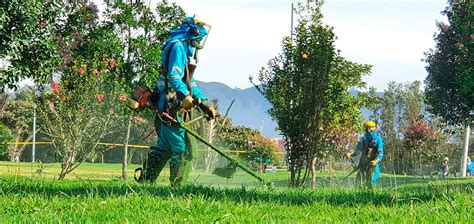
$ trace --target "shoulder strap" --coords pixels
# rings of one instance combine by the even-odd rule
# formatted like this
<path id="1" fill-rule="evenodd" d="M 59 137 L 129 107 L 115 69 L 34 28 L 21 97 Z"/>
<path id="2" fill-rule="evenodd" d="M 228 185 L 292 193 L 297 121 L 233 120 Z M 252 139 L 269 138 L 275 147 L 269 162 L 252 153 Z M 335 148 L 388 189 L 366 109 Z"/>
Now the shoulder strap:
<path id="1" fill-rule="evenodd" d="M 167 51 L 164 67 L 164 71 L 166 71 L 166 74 L 164 74 L 165 82 L 165 86 L 166 92 L 169 88 L 168 79 L 168 67 L 169 63 L 170 53 L 176 42 L 172 42 Z"/>
<path id="2" fill-rule="evenodd" d="M 190 92 L 191 97 L 192 96 L 191 81 L 191 77 L 189 69 L 189 62 L 187 62 L 185 66 L 185 74 L 183 78 L 183 80 L 185 83 L 189 92 Z"/>

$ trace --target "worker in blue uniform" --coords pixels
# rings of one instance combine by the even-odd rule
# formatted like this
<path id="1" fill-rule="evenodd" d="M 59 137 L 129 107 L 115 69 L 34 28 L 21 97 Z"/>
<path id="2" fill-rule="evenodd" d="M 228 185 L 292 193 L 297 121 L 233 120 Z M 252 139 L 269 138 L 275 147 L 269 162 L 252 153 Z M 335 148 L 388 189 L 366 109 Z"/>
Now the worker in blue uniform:
<path id="1" fill-rule="evenodd" d="M 363 126 L 365 133 L 359 140 L 357 143 L 355 151 L 346 153 L 345 157 L 349 159 L 357 160 L 355 164 L 357 169 L 358 169 L 358 173 L 356 178 L 359 183 L 368 185 L 366 186 L 371 189 L 375 187 L 379 178 L 380 174 L 380 162 L 382 161 L 384 153 L 384 148 L 383 139 L 375 132 L 376 126 L 375 122 L 371 121 L 366 121 Z"/>
<path id="2" fill-rule="evenodd" d="M 162 61 L 162 73 L 157 82 L 156 90 L 159 94 L 156 107 L 161 112 L 166 112 L 180 122 L 190 118 L 189 112 L 197 105 L 210 119 L 214 119 L 218 114 L 216 110 L 211 106 L 196 84 L 193 76 L 195 65 L 191 62 L 197 62 L 197 52 L 204 47 L 205 42 L 210 29 L 210 26 L 192 17 L 186 17 L 184 21 L 179 28 L 170 31 L 170 37 L 166 42 L 163 48 Z M 155 123 L 159 137 L 156 146 L 152 147 L 144 164 L 143 170 L 140 176 L 137 180 L 140 182 L 154 182 L 168 161 L 170 166 L 170 180 L 171 186 L 180 186 L 184 179 L 186 163 L 190 160 L 190 142 L 184 129 L 177 125 L 158 117 L 159 121 Z"/>

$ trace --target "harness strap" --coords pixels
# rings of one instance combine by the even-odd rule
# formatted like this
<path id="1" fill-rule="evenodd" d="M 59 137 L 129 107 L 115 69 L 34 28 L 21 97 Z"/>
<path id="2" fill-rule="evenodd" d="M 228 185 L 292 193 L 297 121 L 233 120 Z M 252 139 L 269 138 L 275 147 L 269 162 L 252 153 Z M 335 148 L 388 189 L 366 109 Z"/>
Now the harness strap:
<path id="1" fill-rule="evenodd" d="M 175 46 L 173 45 L 177 42 L 172 42 L 169 48 L 168 49 L 166 56 L 164 67 L 164 71 L 166 71 L 165 75 L 164 73 L 165 83 L 165 91 L 167 91 L 169 90 L 168 77 L 168 68 L 170 55 L 171 49 Z"/>

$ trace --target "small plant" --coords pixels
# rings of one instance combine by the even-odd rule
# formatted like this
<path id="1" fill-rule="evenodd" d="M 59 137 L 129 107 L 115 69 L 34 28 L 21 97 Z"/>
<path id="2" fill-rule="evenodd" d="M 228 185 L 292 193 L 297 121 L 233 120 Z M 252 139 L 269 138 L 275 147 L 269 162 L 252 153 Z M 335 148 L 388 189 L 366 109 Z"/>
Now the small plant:
<path id="1" fill-rule="evenodd" d="M 37 160 L 37 165 L 38 167 L 36 171 L 34 172 L 37 174 L 42 174 L 46 172 L 46 168 L 44 164 L 43 164 L 41 160 Z"/>

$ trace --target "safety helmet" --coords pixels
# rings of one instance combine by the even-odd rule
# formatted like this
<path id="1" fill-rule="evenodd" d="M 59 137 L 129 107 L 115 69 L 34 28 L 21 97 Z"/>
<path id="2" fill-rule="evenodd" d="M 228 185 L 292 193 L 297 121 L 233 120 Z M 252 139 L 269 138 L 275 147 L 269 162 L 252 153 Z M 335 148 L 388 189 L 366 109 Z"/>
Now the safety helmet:
<path id="1" fill-rule="evenodd" d="M 376 129 L 376 123 L 372 121 L 368 121 L 363 124 L 364 129 L 369 129 L 373 131 Z"/>
<path id="2" fill-rule="evenodd" d="M 210 31 L 211 27 L 210 25 L 203 22 L 192 17 L 186 17 L 182 23 L 179 28 L 170 30 L 171 39 L 190 40 L 192 45 L 198 49 L 202 49 L 204 46 L 208 35 Z"/>

